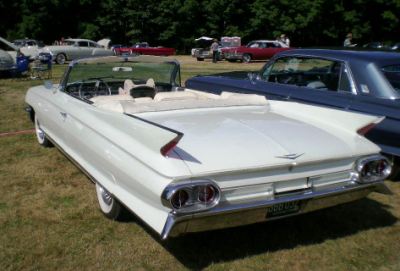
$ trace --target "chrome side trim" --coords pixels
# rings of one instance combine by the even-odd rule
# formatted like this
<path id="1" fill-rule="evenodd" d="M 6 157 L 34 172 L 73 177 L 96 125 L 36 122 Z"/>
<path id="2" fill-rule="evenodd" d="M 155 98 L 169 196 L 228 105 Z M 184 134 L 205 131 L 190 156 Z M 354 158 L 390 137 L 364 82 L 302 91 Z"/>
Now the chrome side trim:
<path id="1" fill-rule="evenodd" d="M 205 212 L 188 215 L 170 213 L 160 237 L 164 240 L 171 236 L 174 237 L 189 232 L 195 232 L 251 224 L 268 220 L 277 219 L 313 211 L 360 199 L 372 192 L 377 192 L 387 194 L 391 193 L 382 180 L 381 182 L 366 184 L 352 184 L 352 185 L 328 190 L 307 192 L 303 194 L 297 194 L 286 197 L 276 198 L 272 200 L 264 200 L 248 203 L 232 204 L 225 202 L 221 202 L 221 204 Z M 279 217 L 270 218 L 266 219 L 266 208 L 273 205 L 293 201 L 306 201 L 305 206 L 297 213 Z M 232 221 L 232 217 L 238 218 Z M 229 217 L 228 220 L 223 218 Z"/>

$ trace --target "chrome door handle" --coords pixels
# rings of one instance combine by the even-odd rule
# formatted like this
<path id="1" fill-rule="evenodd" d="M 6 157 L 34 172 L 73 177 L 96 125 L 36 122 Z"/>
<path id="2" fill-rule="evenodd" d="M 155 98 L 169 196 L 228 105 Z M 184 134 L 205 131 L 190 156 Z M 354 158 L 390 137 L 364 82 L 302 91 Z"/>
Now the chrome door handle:
<path id="1" fill-rule="evenodd" d="M 63 120 L 65 120 L 67 116 L 67 113 L 63 112 L 60 112 L 60 114 Z"/>

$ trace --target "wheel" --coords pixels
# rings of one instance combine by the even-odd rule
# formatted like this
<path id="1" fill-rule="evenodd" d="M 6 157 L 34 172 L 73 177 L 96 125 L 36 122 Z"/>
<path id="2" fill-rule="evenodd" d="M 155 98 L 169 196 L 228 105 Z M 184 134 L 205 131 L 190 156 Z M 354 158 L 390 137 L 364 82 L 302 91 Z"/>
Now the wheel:
<path id="1" fill-rule="evenodd" d="M 197 57 L 197 61 L 204 61 L 204 58 L 201 58 Z"/>
<path id="2" fill-rule="evenodd" d="M 60 53 L 56 55 L 55 62 L 58 64 L 64 64 L 66 61 L 66 55 L 64 53 Z"/>
<path id="3" fill-rule="evenodd" d="M 98 183 L 96 183 L 96 189 L 97 197 L 100 207 L 101 212 L 107 217 L 113 220 L 119 220 L 121 217 L 122 212 L 123 208 L 121 204 L 104 188 Z"/>
<path id="4" fill-rule="evenodd" d="M 242 58 L 243 62 L 248 63 L 252 60 L 250 59 L 252 59 L 250 54 L 244 54 Z"/>
<path id="5" fill-rule="evenodd" d="M 48 139 L 46 136 L 45 132 L 42 129 L 40 125 L 40 123 L 36 114 L 34 119 L 35 127 L 35 131 L 38 143 L 42 146 L 45 147 L 53 147 L 53 144 Z"/>
<path id="6" fill-rule="evenodd" d="M 112 95 L 111 90 L 111 89 L 107 83 L 103 80 L 101 79 L 97 79 L 95 84 L 94 93 L 95 96 L 106 95 Z M 103 84 L 105 87 L 105 89 L 99 87 Z"/>

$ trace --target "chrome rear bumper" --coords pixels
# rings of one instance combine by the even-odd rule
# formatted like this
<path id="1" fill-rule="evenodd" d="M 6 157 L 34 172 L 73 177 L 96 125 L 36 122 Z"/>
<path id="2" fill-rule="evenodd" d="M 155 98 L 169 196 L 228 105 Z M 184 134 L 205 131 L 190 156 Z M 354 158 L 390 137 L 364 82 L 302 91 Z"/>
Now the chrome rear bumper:
<path id="1" fill-rule="evenodd" d="M 357 200 L 365 197 L 372 192 L 377 192 L 385 194 L 392 194 L 383 182 L 369 184 L 359 184 L 349 187 L 343 187 L 322 191 L 313 191 L 302 194 L 293 195 L 267 200 L 248 203 L 233 204 L 225 203 L 221 203 L 214 208 L 208 211 L 199 213 L 182 215 L 170 213 L 163 230 L 160 237 L 165 240 L 169 237 L 174 237 L 185 233 L 196 232 L 233 227 L 267 221 L 305 213 L 349 202 Z M 297 213 L 277 217 L 267 218 L 267 208 L 273 205 L 293 201 L 301 201 L 301 208 Z"/>

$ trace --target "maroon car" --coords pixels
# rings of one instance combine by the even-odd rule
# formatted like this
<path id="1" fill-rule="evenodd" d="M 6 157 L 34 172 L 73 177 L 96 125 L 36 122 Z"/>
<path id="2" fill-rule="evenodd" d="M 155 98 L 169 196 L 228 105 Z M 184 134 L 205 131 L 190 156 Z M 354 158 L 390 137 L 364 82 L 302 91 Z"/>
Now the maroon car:
<path id="1" fill-rule="evenodd" d="M 161 47 L 162 46 L 154 47 L 150 47 L 148 43 L 146 42 L 140 42 L 142 43 L 137 43 L 131 47 L 125 47 L 115 48 L 114 50 L 117 56 L 118 55 L 126 54 L 143 55 L 150 55 L 163 56 L 167 56 L 174 55 L 175 53 L 175 49 L 173 48 Z"/>
<path id="2" fill-rule="evenodd" d="M 274 40 L 255 40 L 257 41 L 252 41 L 245 46 L 236 47 L 227 49 L 222 49 L 222 53 L 224 54 L 226 60 L 231 61 L 237 61 L 237 60 L 245 62 L 249 62 L 252 60 L 265 60 L 270 58 L 276 54 L 282 51 L 288 50 L 292 49 L 282 42 Z"/>

